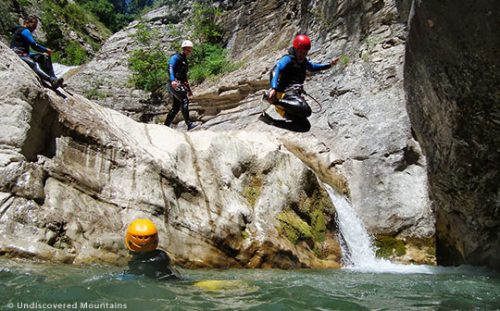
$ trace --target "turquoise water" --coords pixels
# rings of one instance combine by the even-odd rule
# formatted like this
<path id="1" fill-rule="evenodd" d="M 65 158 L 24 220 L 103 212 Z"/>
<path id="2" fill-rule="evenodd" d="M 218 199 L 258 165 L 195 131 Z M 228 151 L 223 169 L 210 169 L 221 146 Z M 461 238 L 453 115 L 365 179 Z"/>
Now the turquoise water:
<path id="1" fill-rule="evenodd" d="M 488 270 L 469 267 L 449 268 L 428 268 L 430 274 L 405 274 L 360 272 L 349 270 L 302 270 L 294 271 L 272 270 L 181 270 L 184 280 L 172 282 L 160 282 L 144 278 L 124 275 L 121 268 L 111 267 L 79 267 L 64 265 L 49 265 L 22 263 L 0 260 L 0 298 L 2 310 L 99 310 L 500 310 L 500 276 Z M 193 286 L 196 282 L 211 279 L 236 281 L 231 287 L 215 291 L 210 291 Z"/>

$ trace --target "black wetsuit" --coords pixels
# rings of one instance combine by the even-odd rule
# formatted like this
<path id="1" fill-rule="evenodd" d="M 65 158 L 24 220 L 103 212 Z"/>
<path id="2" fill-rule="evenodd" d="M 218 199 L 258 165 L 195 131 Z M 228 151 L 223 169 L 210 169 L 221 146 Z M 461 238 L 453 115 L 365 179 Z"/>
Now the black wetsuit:
<path id="1" fill-rule="evenodd" d="M 178 273 L 170 264 L 170 257 L 163 251 L 158 249 L 150 252 L 134 252 L 132 260 L 129 261 L 128 265 L 129 269 L 128 272 L 133 274 L 140 275 L 145 275 L 145 276 L 161 280 L 172 279 L 178 279 L 179 277 Z"/>
<path id="2" fill-rule="evenodd" d="M 192 125 L 189 115 L 189 105 L 188 92 L 190 92 L 187 82 L 188 82 L 188 68 L 189 68 L 187 59 L 182 53 L 176 53 L 169 59 L 169 79 L 170 79 L 168 87 L 169 92 L 173 95 L 173 104 L 172 108 L 167 115 L 165 122 L 165 125 L 170 126 L 179 110 L 181 110 L 184 119 L 189 129 Z M 175 80 L 180 81 L 180 86 L 176 89 L 172 89 L 171 82 Z"/>
<path id="3" fill-rule="evenodd" d="M 37 43 L 33 38 L 29 29 L 25 27 L 18 26 L 12 30 L 13 36 L 10 47 L 24 61 L 44 80 L 52 83 L 57 81 L 53 68 L 51 59 L 47 54 L 30 53 L 30 47 L 36 51 L 44 53 L 48 51 L 48 49 Z"/>
<path id="4" fill-rule="evenodd" d="M 272 69 L 270 78 L 271 88 L 279 92 L 284 92 L 285 94 L 284 98 L 277 101 L 276 105 L 283 107 L 285 110 L 288 118 L 306 118 L 310 116 L 312 112 L 310 107 L 302 96 L 303 91 L 302 86 L 306 77 L 306 71 L 311 71 L 313 72 L 327 69 L 332 66 L 329 64 L 318 64 L 310 62 L 306 57 L 305 62 L 299 63 L 296 59 L 295 54 L 295 50 L 292 46 L 288 52 L 288 54 L 283 56 Z"/>

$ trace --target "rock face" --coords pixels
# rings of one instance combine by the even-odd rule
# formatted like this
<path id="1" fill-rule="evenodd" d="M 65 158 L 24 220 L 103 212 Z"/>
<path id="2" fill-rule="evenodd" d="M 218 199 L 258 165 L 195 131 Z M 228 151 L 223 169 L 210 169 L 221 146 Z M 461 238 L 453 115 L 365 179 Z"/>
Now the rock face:
<path id="1" fill-rule="evenodd" d="M 193 119 L 203 122 L 203 128 L 215 131 L 240 130 L 271 132 L 301 147 L 306 153 L 320 155 L 327 160 L 327 166 L 334 168 L 346 176 L 352 204 L 371 233 L 387 235 L 403 239 L 407 237 L 433 239 L 435 220 L 427 190 L 426 160 L 412 134 L 405 103 L 406 98 L 403 86 L 403 68 L 410 0 L 376 1 L 340 1 L 336 0 L 318 1 L 259 1 L 216 1 L 226 12 L 223 18 L 228 48 L 232 57 L 243 64 L 239 69 L 215 81 L 209 81 L 193 89 L 195 95 L 190 106 Z M 264 124 L 257 120 L 263 106 L 261 99 L 262 90 L 268 87 L 269 71 L 278 58 L 285 54 L 295 34 L 300 31 L 308 33 L 314 41 L 309 56 L 314 62 L 328 62 L 334 57 L 343 55 L 341 63 L 330 70 L 313 75 L 306 82 L 306 91 L 321 102 L 321 107 L 308 97 L 314 113 L 310 119 L 311 127 L 296 132 Z M 132 96 L 129 86 L 125 86 L 126 77 L 130 74 L 125 67 L 125 50 L 131 48 L 133 40 L 126 37 L 130 29 L 116 35 L 109 41 L 95 60 L 71 82 L 75 90 L 90 84 L 82 80 L 85 75 L 90 82 L 100 75 L 99 67 L 110 73 L 107 84 L 116 89 L 108 97 L 98 102 L 140 120 L 140 115 L 156 106 L 140 104 L 147 95 Z M 161 113 L 164 106 L 158 106 L 154 113 Z M 113 48 L 123 36 L 123 42 Z"/>
<path id="2" fill-rule="evenodd" d="M 130 221 L 138 217 L 150 217 L 159 228 L 160 246 L 168 251 L 174 262 L 186 267 L 339 267 L 340 251 L 334 218 L 335 210 L 316 175 L 290 151 L 299 148 L 292 143 L 285 144 L 267 134 L 236 131 L 222 132 L 203 131 L 186 134 L 163 126 L 138 123 L 115 111 L 96 104 L 79 95 L 69 96 L 65 99 L 40 85 L 34 74 L 12 51 L 0 42 L 0 109 L 2 117 L 0 128 L 0 254 L 82 264 L 95 262 L 124 263 L 127 258 L 123 243 L 124 230 Z M 342 184 L 334 168 L 323 167 L 321 178 L 335 186 L 334 180 Z"/>
<path id="3" fill-rule="evenodd" d="M 206 128 L 213 130 L 243 129 L 275 132 L 287 139 L 307 145 L 309 140 L 315 138 L 305 149 L 328 154 L 329 165 L 336 168 L 346 176 L 353 205 L 371 233 L 395 236 L 432 237 L 434 233 L 434 218 L 427 190 L 426 160 L 422 155 L 419 145 L 412 136 L 410 124 L 405 105 L 406 100 L 403 85 L 403 70 L 409 1 L 312 1 L 308 4 L 302 1 L 256 1 L 228 13 L 229 43 L 234 57 L 248 60 L 248 65 L 216 82 L 204 84 L 196 89 L 192 107 L 199 112 Z M 313 75 L 305 83 L 307 92 L 320 101 L 323 109 L 310 117 L 311 128 L 308 132 L 300 133 L 267 125 L 256 120 L 263 105 L 258 87 L 267 88 L 270 69 L 278 58 L 285 53 L 295 33 L 306 32 L 313 38 L 313 46 L 309 56 L 315 62 L 328 62 L 335 56 L 344 55 L 341 63 L 330 70 Z M 307 98 L 314 111 L 320 110 L 320 106 L 311 99 Z M 254 29 L 266 29 L 262 33 Z"/>
<path id="4" fill-rule="evenodd" d="M 415 1 L 406 58 L 405 79 L 408 92 L 408 107 L 413 127 L 424 150 L 428 163 L 427 167 L 430 183 L 430 192 L 435 203 L 437 222 L 437 248 L 438 262 L 442 264 L 462 264 L 487 265 L 500 270 L 500 197 L 499 193 L 500 175 L 499 169 L 500 155 L 500 100 L 498 90 L 499 85 L 500 51 L 500 22 L 496 14 L 500 9 L 499 1 L 447 1 L 438 3 L 431 1 Z"/>

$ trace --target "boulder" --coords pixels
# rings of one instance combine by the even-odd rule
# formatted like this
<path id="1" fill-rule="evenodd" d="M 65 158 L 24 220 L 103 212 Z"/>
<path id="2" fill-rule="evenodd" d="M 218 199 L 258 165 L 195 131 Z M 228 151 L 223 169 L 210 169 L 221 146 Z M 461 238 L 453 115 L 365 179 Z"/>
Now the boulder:
<path id="1" fill-rule="evenodd" d="M 123 242 L 126 226 L 135 218 L 146 217 L 155 222 L 159 230 L 160 246 L 169 253 L 175 263 L 187 267 L 271 267 L 288 268 L 311 267 L 339 267 L 340 255 L 335 218 L 335 209 L 314 172 L 289 150 L 293 144 L 285 145 L 272 135 L 247 131 L 203 132 L 183 133 L 164 126 L 139 123 L 120 113 L 92 102 L 79 95 L 66 94 L 65 98 L 40 84 L 33 72 L 4 44 L 0 43 L 0 69 L 1 85 L 0 106 L 3 116 L 0 155 L 2 176 L 0 187 L 0 254 L 42 260 L 80 264 L 99 263 L 124 264 L 128 257 Z M 323 167 L 323 180 L 342 180 L 333 168 Z"/>

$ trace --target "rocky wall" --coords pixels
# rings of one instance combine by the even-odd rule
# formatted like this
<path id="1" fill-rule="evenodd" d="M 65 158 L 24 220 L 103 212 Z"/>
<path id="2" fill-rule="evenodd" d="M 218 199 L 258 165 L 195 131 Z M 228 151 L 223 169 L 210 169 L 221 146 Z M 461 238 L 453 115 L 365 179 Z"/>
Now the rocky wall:
<path id="1" fill-rule="evenodd" d="M 103 263 L 124 264 L 128 257 L 123 240 L 128 223 L 138 217 L 151 218 L 159 228 L 160 246 L 170 254 L 174 263 L 187 267 L 275 267 L 279 268 L 322 267 L 339 267 L 340 257 L 334 208 L 316 175 L 272 136 L 262 133 L 235 131 L 220 133 L 205 131 L 187 134 L 159 125 L 139 123 L 120 113 L 91 102 L 82 96 L 61 91 L 57 94 L 41 85 L 34 73 L 5 44 L 0 43 L 0 109 L 2 118 L 0 140 L 0 255 L 74 264 Z M 325 168 L 326 175 L 337 176 L 334 169 Z"/>
<path id="2" fill-rule="evenodd" d="M 500 175 L 499 170 L 500 152 L 500 98 L 499 94 L 500 42 L 498 12 L 500 8 L 498 1 L 422 1 L 414 1 L 408 42 L 406 49 L 405 86 L 408 93 L 408 109 L 413 128 L 426 156 L 431 195 L 436 209 L 437 255 L 438 263 L 445 265 L 472 264 L 500 268 L 500 198 L 499 193 Z"/>

